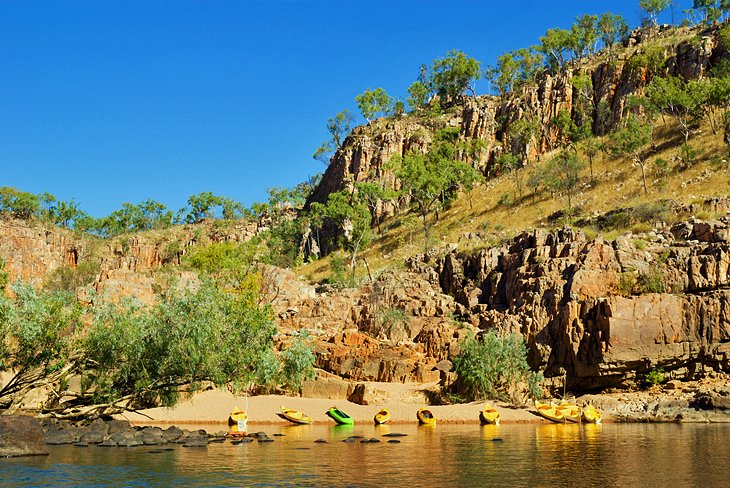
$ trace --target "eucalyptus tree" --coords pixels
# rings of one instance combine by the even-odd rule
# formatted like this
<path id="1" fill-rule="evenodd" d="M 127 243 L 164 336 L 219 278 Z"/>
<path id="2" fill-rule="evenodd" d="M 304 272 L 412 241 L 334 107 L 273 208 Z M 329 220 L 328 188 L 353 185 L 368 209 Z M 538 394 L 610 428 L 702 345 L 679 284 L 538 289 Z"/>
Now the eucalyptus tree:
<path id="1" fill-rule="evenodd" d="M 326 126 L 327 131 L 330 137 L 327 141 L 323 142 L 313 155 L 314 159 L 319 161 L 326 165 L 329 165 L 334 154 L 342 145 L 346 136 L 351 132 L 353 123 L 355 122 L 355 118 L 349 111 L 345 109 L 334 116 L 328 119 Z"/>
<path id="2" fill-rule="evenodd" d="M 380 114 L 382 116 L 386 116 L 393 113 L 393 100 L 384 89 L 379 87 L 374 90 L 367 89 L 361 94 L 354 98 L 364 118 L 369 122 Z"/>
<path id="3" fill-rule="evenodd" d="M 629 33 L 629 26 L 627 22 L 620 14 L 615 15 L 610 12 L 606 12 L 599 16 L 597 26 L 598 34 L 603 45 L 608 51 L 610 53 L 614 45 L 621 41 Z"/>
<path id="4" fill-rule="evenodd" d="M 543 172 L 544 182 L 545 186 L 553 191 L 566 192 L 569 213 L 572 209 L 572 195 L 580 183 L 581 172 L 585 166 L 583 160 L 579 157 L 578 153 L 572 150 L 564 150 L 551 159 L 547 164 Z"/>
<path id="5" fill-rule="evenodd" d="M 693 128 L 702 117 L 710 94 L 710 82 L 706 80 L 692 80 L 687 82 L 675 76 L 655 77 L 646 88 L 646 95 L 649 100 L 660 112 L 674 117 L 684 138 L 684 144 L 687 145 Z"/>
<path id="6" fill-rule="evenodd" d="M 640 0 L 639 4 L 640 8 L 644 11 L 653 25 L 657 25 L 657 18 L 660 13 L 667 9 L 670 5 L 672 0 Z"/>
<path id="7" fill-rule="evenodd" d="M 428 216 L 434 213 L 438 222 L 438 210 L 444 202 L 454 196 L 464 181 L 473 184 L 482 177 L 470 164 L 456 159 L 457 142 L 455 137 L 459 134 L 451 131 L 444 130 L 437 132 L 436 141 L 427 153 L 410 152 L 402 157 L 397 155 L 388 163 L 402 184 L 401 191 L 409 197 L 422 219 L 425 245 L 428 245 L 429 233 Z"/>
<path id="8" fill-rule="evenodd" d="M 638 117 L 632 114 L 627 117 L 623 122 L 623 126 L 609 134 L 607 149 L 611 154 L 621 157 L 629 157 L 636 164 L 640 166 L 644 192 L 648 193 L 646 182 L 645 168 L 646 164 L 646 147 L 649 143 L 651 139 L 652 128 L 651 124 L 642 120 Z"/>
<path id="9" fill-rule="evenodd" d="M 363 246 L 367 245 L 372 237 L 371 226 L 372 216 L 367 202 L 359 198 L 356 193 L 346 190 L 330 193 L 325 204 L 314 202 L 309 209 L 313 219 L 321 225 L 326 225 L 328 221 L 336 227 L 336 235 L 340 237 L 340 245 L 350 252 L 350 261 L 351 279 L 354 279 L 358 253 Z"/>

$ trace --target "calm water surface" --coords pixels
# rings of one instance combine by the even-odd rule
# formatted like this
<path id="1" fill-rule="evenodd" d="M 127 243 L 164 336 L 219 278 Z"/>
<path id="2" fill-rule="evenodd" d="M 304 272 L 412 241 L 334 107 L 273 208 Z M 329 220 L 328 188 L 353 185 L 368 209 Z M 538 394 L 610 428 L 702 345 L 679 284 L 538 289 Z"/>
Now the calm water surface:
<path id="1" fill-rule="evenodd" d="M 556 425 L 507 425 L 503 426 L 443 425 L 429 428 L 412 425 L 338 427 L 320 426 L 267 427 L 262 429 L 270 434 L 283 433 L 274 443 L 211 444 L 206 448 L 175 448 L 157 453 L 153 447 L 117 448 L 50 446 L 50 456 L 0 460 L 0 487 L 58 486 L 70 487 L 115 486 L 355 486 L 360 487 L 394 485 L 401 488 L 421 486 L 465 486 L 556 487 L 564 486 L 639 487 L 730 487 L 730 465 L 726 462 L 730 448 L 730 425 L 627 424 L 587 425 Z M 344 443 L 339 441 L 351 435 L 382 438 L 379 444 Z M 382 435 L 389 432 L 406 433 L 399 444 L 388 444 Z M 328 444 L 314 444 L 317 438 L 325 438 Z"/>

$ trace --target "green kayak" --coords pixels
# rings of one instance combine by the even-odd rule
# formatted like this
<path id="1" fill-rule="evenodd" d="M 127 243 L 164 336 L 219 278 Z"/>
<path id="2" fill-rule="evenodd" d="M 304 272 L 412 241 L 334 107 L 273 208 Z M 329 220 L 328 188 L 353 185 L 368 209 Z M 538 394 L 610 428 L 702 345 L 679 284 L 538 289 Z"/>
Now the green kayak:
<path id="1" fill-rule="evenodd" d="M 348 415 L 344 412 L 340 410 L 336 407 L 331 407 L 326 413 L 329 417 L 333 419 L 337 424 L 344 425 L 354 425 L 354 420 Z"/>

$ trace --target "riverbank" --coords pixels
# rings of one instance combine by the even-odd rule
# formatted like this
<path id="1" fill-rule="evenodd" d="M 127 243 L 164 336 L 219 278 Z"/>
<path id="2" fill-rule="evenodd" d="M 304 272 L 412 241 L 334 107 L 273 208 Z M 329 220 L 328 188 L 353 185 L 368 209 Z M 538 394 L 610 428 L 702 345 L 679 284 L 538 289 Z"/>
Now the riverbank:
<path id="1" fill-rule="evenodd" d="M 324 413 L 333 404 L 345 411 L 358 423 L 371 423 L 374 415 L 383 407 L 391 411 L 391 424 L 415 423 L 418 408 L 427 404 L 417 393 L 432 385 L 369 383 L 368 388 L 388 392 L 393 401 L 367 405 L 358 404 L 344 399 L 310 398 L 279 395 L 235 396 L 229 392 L 215 389 L 207 390 L 182 401 L 173 408 L 156 408 L 122 414 L 118 417 L 138 425 L 175 424 L 185 425 L 224 424 L 230 413 L 238 407 L 247 410 L 251 425 L 283 425 L 288 423 L 277 416 L 281 405 L 307 413 L 317 425 L 333 422 Z M 604 422 L 730 422 L 730 377 L 725 376 L 694 382 L 672 382 L 643 391 L 606 393 L 580 396 L 575 400 L 581 405 L 591 403 L 604 411 Z M 428 405 L 439 423 L 454 424 L 478 423 L 478 413 L 487 402 L 500 410 L 502 423 L 542 423 L 547 421 L 537 415 L 533 406 L 517 406 L 495 401 L 448 405 Z"/>
<path id="2" fill-rule="evenodd" d="M 423 404 L 396 403 L 384 405 L 360 405 L 344 399 L 339 400 L 316 398 L 293 397 L 281 395 L 270 395 L 250 396 L 247 401 L 244 397 L 237 397 L 226 391 L 212 389 L 195 395 L 191 398 L 183 401 L 173 408 L 154 408 L 135 413 L 129 412 L 118 416 L 135 424 L 206 424 L 225 423 L 231 411 L 238 407 L 248 410 L 249 424 L 270 425 L 289 424 L 277 415 L 282 405 L 305 413 L 312 418 L 314 424 L 331 424 L 332 420 L 325 415 L 326 410 L 335 405 L 346 412 L 358 423 L 372 423 L 374 415 L 383 408 L 388 408 L 391 414 L 390 424 L 412 423 L 416 422 L 416 412 Z M 428 406 L 440 423 L 479 423 L 478 416 L 485 402 L 474 402 L 466 404 Z M 499 409 L 504 423 L 524 423 L 545 421 L 526 407 L 516 407 L 500 402 L 492 403 Z"/>

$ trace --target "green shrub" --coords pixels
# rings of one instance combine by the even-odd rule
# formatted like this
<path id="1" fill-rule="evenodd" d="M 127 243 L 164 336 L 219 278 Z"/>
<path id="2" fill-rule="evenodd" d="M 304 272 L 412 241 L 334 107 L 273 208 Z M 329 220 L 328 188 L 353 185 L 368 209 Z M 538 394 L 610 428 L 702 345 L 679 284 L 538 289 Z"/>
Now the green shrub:
<path id="1" fill-rule="evenodd" d="M 648 387 L 659 385 L 665 382 L 666 379 L 663 368 L 656 368 L 646 373 L 643 380 L 643 384 Z"/>
<path id="2" fill-rule="evenodd" d="M 271 264 L 281 267 L 295 267 L 302 264 L 304 258 L 302 250 L 300 247 L 303 237 L 303 231 L 300 221 L 283 220 L 269 230 L 263 236 L 269 249 L 268 260 Z"/>
<path id="3" fill-rule="evenodd" d="M 180 254 L 182 249 L 181 244 L 179 240 L 173 240 L 166 244 L 164 248 L 160 254 L 162 261 L 166 263 L 171 262 L 175 262 Z"/>
<path id="4" fill-rule="evenodd" d="M 282 363 L 282 378 L 285 384 L 294 392 L 300 392 L 304 379 L 313 379 L 315 375 L 313 366 L 316 358 L 312 350 L 311 346 L 307 344 L 308 334 L 303 329 L 300 333 L 280 355 L 280 359 Z"/>
<path id="5" fill-rule="evenodd" d="M 666 60 L 666 52 L 663 46 L 656 44 L 650 44 L 642 47 L 641 51 L 632 56 L 627 63 L 630 70 L 635 72 L 640 69 L 645 68 L 649 70 L 652 74 L 658 73 L 664 65 Z"/>
<path id="6" fill-rule="evenodd" d="M 730 23 L 721 28 L 718 33 L 718 37 L 722 45 L 726 50 L 730 50 Z"/>
<path id="7" fill-rule="evenodd" d="M 197 391 L 208 381 L 218 386 L 230 385 L 234 392 L 240 392 L 254 385 L 271 385 L 279 378 L 281 365 L 273 351 L 273 339 L 276 329 L 270 308 L 258 306 L 255 294 L 225 293 L 208 280 L 204 280 L 197 291 L 174 291 L 162 297 L 154 307 L 143 308 L 131 302 L 98 305 L 95 309 L 93 323 L 79 341 L 78 347 L 83 393 L 95 402 L 113 402 L 124 397 L 130 398 L 132 407 L 146 407 L 158 405 L 173 406 L 178 400 L 181 393 Z"/>
<path id="8" fill-rule="evenodd" d="M 493 398 L 506 399 L 516 404 L 524 402 L 527 396 L 537 397 L 541 395 L 539 384 L 543 377 L 530 370 L 527 360 L 527 348 L 523 337 L 515 334 L 499 336 L 495 331 L 489 331 L 479 339 L 467 338 L 461 344 L 460 353 L 453 359 L 454 369 L 458 376 L 457 385 L 470 400 Z"/>
<path id="9" fill-rule="evenodd" d="M 697 160 L 698 156 L 698 151 L 693 147 L 689 144 L 685 144 L 680 147 L 679 152 L 679 157 L 682 162 L 682 167 L 687 168 L 691 167 Z"/>
<path id="10" fill-rule="evenodd" d="M 655 174 L 660 178 L 668 176 L 671 172 L 672 169 L 669 162 L 662 158 L 657 158 L 654 163 L 655 169 Z"/>
<path id="11" fill-rule="evenodd" d="M 631 219 L 629 214 L 625 211 L 621 211 L 606 216 L 606 221 L 602 226 L 602 230 L 621 229 L 627 228 L 629 226 Z"/>
<path id="12" fill-rule="evenodd" d="M 76 268 L 62 267 L 55 270 L 47 277 L 44 283 L 44 287 L 49 290 L 75 292 L 76 288 L 92 283 L 96 278 L 99 273 L 100 267 L 99 262 L 80 262 Z"/>
<path id="13" fill-rule="evenodd" d="M 595 228 L 591 227 L 583 227 L 582 230 L 586 238 L 586 240 L 591 241 L 597 238 L 598 236 L 598 232 Z"/>
<path id="14" fill-rule="evenodd" d="M 652 230 L 652 225 L 647 222 L 636 222 L 629 227 L 633 233 L 646 233 Z M 636 247 L 643 251 L 646 247 L 644 242 L 644 247 Z"/>
<path id="15" fill-rule="evenodd" d="M 642 203 L 636 206 L 632 209 L 632 213 L 635 220 L 642 222 L 652 222 L 665 221 L 668 215 L 671 211 L 671 204 L 669 201 L 662 200 L 648 203 Z"/>
<path id="16" fill-rule="evenodd" d="M 405 327 L 408 321 L 408 317 L 404 309 L 398 308 L 388 308 L 378 312 L 377 321 L 378 322 L 382 331 L 389 339 L 394 340 L 405 339 L 407 335 Z"/>
<path id="17" fill-rule="evenodd" d="M 266 260 L 266 248 L 259 239 L 255 238 L 245 243 L 222 242 L 198 246 L 192 249 L 190 253 L 182 257 L 182 264 L 199 271 L 215 279 L 218 283 L 228 287 L 233 287 L 258 292 L 260 283 L 259 265 Z"/>
<path id="18" fill-rule="evenodd" d="M 641 239 L 634 239 L 632 242 L 637 249 L 642 251 L 646 250 L 647 246 L 647 242 Z"/>
<path id="19" fill-rule="evenodd" d="M 510 194 L 506 192 L 499 197 L 498 204 L 500 206 L 511 206 L 512 204 L 512 198 Z"/>
<path id="20" fill-rule="evenodd" d="M 340 256 L 336 255 L 332 255 L 329 262 L 330 273 L 327 278 L 327 283 L 338 288 L 345 288 L 352 285 L 352 281 L 349 276 L 344 259 Z"/>
<path id="21" fill-rule="evenodd" d="M 617 285 L 618 291 L 620 295 L 625 296 L 630 296 L 634 291 L 636 284 L 636 275 L 632 272 L 624 272 L 619 275 L 619 279 Z"/>
<path id="22" fill-rule="evenodd" d="M 7 272 L 5 270 L 5 263 L 4 259 L 0 257 L 0 296 L 5 289 L 7 285 L 9 280 L 9 276 Z"/>
<path id="23" fill-rule="evenodd" d="M 74 333 L 82 329 L 81 314 L 81 307 L 73 295 L 66 292 L 50 292 L 35 290 L 32 285 L 17 280 L 12 286 L 14 296 L 10 299 L 0 292 L 0 372 L 10 372 L 7 383 L 0 383 L 0 399 L 2 403 L 16 394 L 22 394 L 31 385 L 63 367 L 71 354 Z"/>
<path id="24" fill-rule="evenodd" d="M 665 293 L 664 277 L 663 272 L 659 269 L 652 269 L 652 270 L 639 274 L 636 280 L 637 287 L 640 293 Z"/>

